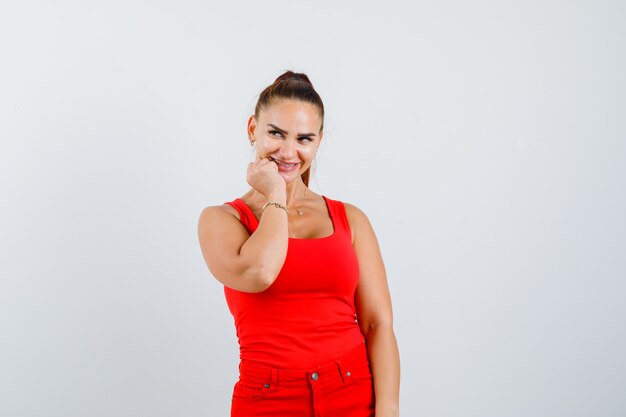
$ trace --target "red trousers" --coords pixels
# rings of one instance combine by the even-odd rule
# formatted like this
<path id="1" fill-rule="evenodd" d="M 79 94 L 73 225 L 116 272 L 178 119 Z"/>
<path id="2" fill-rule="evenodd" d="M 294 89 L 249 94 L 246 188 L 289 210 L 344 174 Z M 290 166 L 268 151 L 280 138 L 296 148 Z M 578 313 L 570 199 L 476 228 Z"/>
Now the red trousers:
<path id="1" fill-rule="evenodd" d="M 231 407 L 231 417 L 374 417 L 375 397 L 371 369 L 367 356 L 366 345 L 364 342 L 347 354 L 331 362 L 306 370 L 290 370 L 260 367 L 241 360 L 239 367 L 239 379 L 234 386 Z"/>

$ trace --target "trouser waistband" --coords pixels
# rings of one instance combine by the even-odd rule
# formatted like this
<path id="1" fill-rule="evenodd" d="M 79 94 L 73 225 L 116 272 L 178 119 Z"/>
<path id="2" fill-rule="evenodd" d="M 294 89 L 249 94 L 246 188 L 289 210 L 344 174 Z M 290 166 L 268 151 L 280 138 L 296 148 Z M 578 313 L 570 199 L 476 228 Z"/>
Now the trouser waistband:
<path id="1" fill-rule="evenodd" d="M 366 345 L 364 341 L 347 353 L 334 360 L 312 368 L 304 370 L 300 370 L 284 369 L 260 366 L 241 359 L 239 366 L 240 380 L 246 382 L 259 384 L 264 384 L 268 387 L 277 385 L 284 386 L 295 386 L 308 385 L 312 383 L 322 385 L 340 380 L 342 382 L 349 382 L 352 372 L 363 367 L 369 367 Z"/>

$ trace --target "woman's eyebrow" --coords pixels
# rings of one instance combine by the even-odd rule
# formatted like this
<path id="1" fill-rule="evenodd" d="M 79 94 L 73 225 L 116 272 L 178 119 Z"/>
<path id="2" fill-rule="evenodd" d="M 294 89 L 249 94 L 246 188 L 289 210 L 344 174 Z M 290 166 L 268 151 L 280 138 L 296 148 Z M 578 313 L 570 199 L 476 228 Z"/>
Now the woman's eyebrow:
<path id="1" fill-rule="evenodd" d="M 283 134 L 288 134 L 288 132 L 272 124 L 267 123 L 269 124 L 267 125 L 273 128 Z M 296 136 L 316 136 L 316 134 L 312 133 L 301 133 Z"/>

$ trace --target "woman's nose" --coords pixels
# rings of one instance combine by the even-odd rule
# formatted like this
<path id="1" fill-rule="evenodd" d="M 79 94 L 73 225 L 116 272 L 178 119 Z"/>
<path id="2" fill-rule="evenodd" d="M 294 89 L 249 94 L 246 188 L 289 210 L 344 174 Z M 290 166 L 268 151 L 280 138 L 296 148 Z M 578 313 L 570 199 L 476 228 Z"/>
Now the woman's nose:
<path id="1" fill-rule="evenodd" d="M 282 144 L 281 149 L 281 153 L 285 158 L 286 159 L 295 155 L 296 151 L 295 141 L 287 139 Z"/>

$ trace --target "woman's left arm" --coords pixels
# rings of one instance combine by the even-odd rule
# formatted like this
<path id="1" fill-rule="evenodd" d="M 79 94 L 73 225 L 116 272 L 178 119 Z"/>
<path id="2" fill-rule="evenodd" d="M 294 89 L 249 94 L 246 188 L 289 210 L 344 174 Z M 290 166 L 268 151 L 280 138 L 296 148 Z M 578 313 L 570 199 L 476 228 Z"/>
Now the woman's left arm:
<path id="1" fill-rule="evenodd" d="M 353 235 L 353 245 L 358 259 L 360 274 L 355 296 L 355 305 L 357 313 L 357 318 L 361 331 L 365 336 L 369 359 L 372 370 L 374 384 L 376 407 L 376 417 L 399 417 L 400 358 L 398 348 L 393 327 L 393 318 L 391 300 L 381 253 L 375 233 L 366 215 L 354 205 L 344 203 Z"/>

